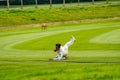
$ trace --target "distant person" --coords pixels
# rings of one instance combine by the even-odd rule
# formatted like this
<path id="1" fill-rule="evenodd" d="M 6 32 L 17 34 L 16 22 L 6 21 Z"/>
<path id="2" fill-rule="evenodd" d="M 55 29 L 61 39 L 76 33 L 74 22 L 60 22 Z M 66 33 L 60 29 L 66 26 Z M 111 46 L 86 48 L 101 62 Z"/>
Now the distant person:
<path id="1" fill-rule="evenodd" d="M 68 59 L 68 47 L 74 43 L 76 39 L 75 40 L 74 36 L 72 36 L 69 42 L 67 42 L 64 46 L 60 46 L 62 45 L 58 43 L 57 45 L 56 43 L 56 47 L 54 51 L 58 53 L 58 55 L 54 58 L 49 59 L 50 61 L 55 60 Z"/>
<path id="2" fill-rule="evenodd" d="M 47 26 L 44 22 L 41 26 L 42 30 L 47 30 Z"/>

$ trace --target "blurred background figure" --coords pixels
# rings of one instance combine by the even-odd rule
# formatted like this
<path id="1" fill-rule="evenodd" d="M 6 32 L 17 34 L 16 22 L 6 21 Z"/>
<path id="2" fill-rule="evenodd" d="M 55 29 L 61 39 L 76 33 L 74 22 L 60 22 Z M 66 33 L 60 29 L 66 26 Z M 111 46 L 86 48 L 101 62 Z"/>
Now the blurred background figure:
<path id="1" fill-rule="evenodd" d="M 44 22 L 41 26 L 42 30 L 47 30 L 47 26 Z"/>

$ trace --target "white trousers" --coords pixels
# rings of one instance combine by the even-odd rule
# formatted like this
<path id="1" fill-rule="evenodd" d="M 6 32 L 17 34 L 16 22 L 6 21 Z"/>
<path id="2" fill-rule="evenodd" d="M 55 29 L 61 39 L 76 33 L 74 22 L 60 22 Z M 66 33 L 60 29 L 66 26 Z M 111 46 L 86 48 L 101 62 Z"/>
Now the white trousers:
<path id="1" fill-rule="evenodd" d="M 72 35 L 72 39 L 71 37 L 70 41 L 69 41 L 62 47 L 61 45 L 59 52 L 58 50 L 58 55 L 57 55 L 55 59 L 54 57 L 54 60 L 58 60 L 62 59 L 63 56 L 68 56 L 68 47 L 72 45 L 74 43 L 75 39 Z"/>
<path id="2" fill-rule="evenodd" d="M 66 47 L 68 47 L 74 43 L 75 39 L 76 38 L 72 37 L 71 40 L 64 45 Z"/>

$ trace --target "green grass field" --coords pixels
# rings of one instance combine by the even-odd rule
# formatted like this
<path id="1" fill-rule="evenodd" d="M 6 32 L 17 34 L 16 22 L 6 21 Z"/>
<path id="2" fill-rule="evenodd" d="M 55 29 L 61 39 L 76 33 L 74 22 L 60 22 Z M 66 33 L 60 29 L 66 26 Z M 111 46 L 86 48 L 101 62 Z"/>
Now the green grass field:
<path id="1" fill-rule="evenodd" d="M 73 4 L 69 7 L 61 8 L 60 5 L 53 5 L 57 7 L 50 9 L 46 9 L 47 4 L 41 8 L 43 9 L 30 9 L 31 6 L 22 10 L 18 9 L 18 6 L 13 6 L 14 9 L 8 11 L 4 9 L 0 11 L 0 80 L 120 80 L 120 13 L 119 9 L 120 9 L 119 1 L 111 2 L 113 3 L 105 4 L 104 2 L 100 3 L 96 3 L 95 5 L 91 5 L 91 3 L 81 3 L 81 7 L 73 7 L 77 4 Z M 53 51 L 56 43 L 60 43 L 63 45 L 70 40 L 71 35 L 75 35 L 76 41 L 69 49 L 69 60 L 52 61 L 47 60 L 56 56 L 58 54 Z M 48 30 L 41 30 L 40 24 L 44 22 L 48 23 Z"/>
<path id="2" fill-rule="evenodd" d="M 47 31 L 43 31 L 39 28 L 18 29 L 0 32 L 0 36 L 0 80 L 62 80 L 114 80 L 119 80 L 120 78 L 120 73 L 119 75 L 120 67 L 120 48 L 119 50 L 120 44 L 120 36 L 119 38 L 120 32 L 120 21 L 118 20 L 109 20 L 107 21 L 102 21 L 94 23 L 83 24 L 73 25 L 69 25 L 61 26 L 53 28 L 54 27 L 49 27 Z M 48 61 L 48 59 L 56 56 L 57 55 L 53 50 L 56 42 L 61 42 L 63 46 L 65 42 L 69 41 L 69 39 L 72 34 L 76 37 L 76 42 L 69 49 L 69 53 L 70 57 L 68 60 L 58 61 Z"/>

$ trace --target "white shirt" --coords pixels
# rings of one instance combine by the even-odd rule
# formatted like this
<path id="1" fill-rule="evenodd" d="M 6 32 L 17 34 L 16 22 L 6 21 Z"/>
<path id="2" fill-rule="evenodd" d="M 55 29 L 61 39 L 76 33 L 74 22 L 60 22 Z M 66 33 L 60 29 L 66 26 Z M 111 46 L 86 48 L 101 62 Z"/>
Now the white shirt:
<path id="1" fill-rule="evenodd" d="M 58 60 L 62 59 L 63 56 L 67 56 L 68 54 L 68 48 L 65 44 L 65 46 L 61 46 L 59 51 L 58 52 L 58 56 L 57 54 L 56 58 L 53 59 Z"/>
<path id="2" fill-rule="evenodd" d="M 59 51 L 58 52 L 57 50 L 58 54 L 55 58 L 52 59 L 57 60 L 63 59 L 62 58 L 63 56 L 67 56 L 68 54 L 68 47 L 74 43 L 75 39 L 72 35 L 72 37 L 71 40 L 68 42 L 63 46 L 61 46 Z"/>

